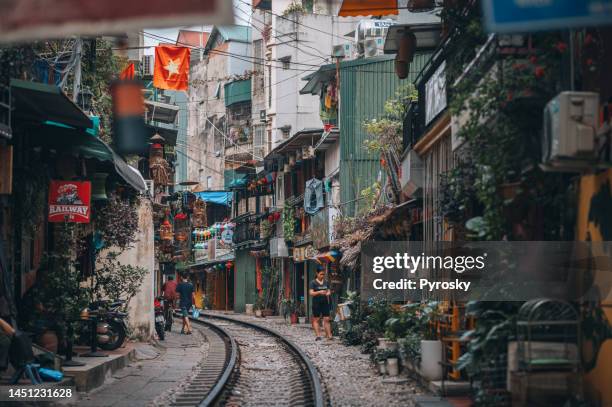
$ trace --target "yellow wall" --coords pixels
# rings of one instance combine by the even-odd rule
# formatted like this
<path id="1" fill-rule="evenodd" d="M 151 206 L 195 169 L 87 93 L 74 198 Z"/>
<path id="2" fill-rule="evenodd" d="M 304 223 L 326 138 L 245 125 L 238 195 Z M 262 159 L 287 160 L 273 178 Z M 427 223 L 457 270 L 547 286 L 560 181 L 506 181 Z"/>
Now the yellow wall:
<path id="1" fill-rule="evenodd" d="M 612 228 L 608 228 L 607 222 L 612 222 L 612 169 L 596 175 L 588 175 L 581 177 L 579 195 L 577 229 L 577 239 L 596 241 L 612 240 L 610 233 Z M 589 398 L 594 402 L 606 407 L 612 406 L 612 340 L 607 340 L 602 346 L 598 356 L 596 368 L 587 375 L 585 386 Z M 612 308 L 608 307 L 612 304 L 612 293 L 607 298 L 603 299 L 602 303 L 609 306 L 603 309 L 609 321 L 612 321 Z"/>

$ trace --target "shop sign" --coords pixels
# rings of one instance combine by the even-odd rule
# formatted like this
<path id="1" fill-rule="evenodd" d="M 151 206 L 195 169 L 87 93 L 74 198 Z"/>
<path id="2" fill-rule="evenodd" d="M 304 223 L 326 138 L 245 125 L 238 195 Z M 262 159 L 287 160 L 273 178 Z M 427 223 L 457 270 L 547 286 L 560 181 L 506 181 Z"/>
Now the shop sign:
<path id="1" fill-rule="evenodd" d="M 233 229 L 227 228 L 225 228 L 222 233 L 221 236 L 221 241 L 227 245 L 231 245 L 233 240 Z"/>
<path id="2" fill-rule="evenodd" d="M 314 247 L 318 249 L 329 246 L 329 222 L 328 211 L 326 207 L 325 209 L 319 211 L 311 217 L 311 224 L 310 229 L 311 235 L 313 242 Z"/>
<path id="3" fill-rule="evenodd" d="M 293 258 L 294 262 L 303 262 L 310 259 L 314 258 L 318 253 L 316 249 L 311 245 L 300 247 L 295 247 L 293 250 Z"/>
<path id="4" fill-rule="evenodd" d="M 446 86 L 445 65 L 443 61 L 433 74 L 425 84 L 425 125 L 429 124 L 436 116 L 446 108 L 447 104 Z"/>
<path id="5" fill-rule="evenodd" d="M 91 208 L 90 204 L 91 198 L 91 181 L 64 181 L 52 180 L 49 189 L 49 211 L 48 222 L 55 222 L 89 223 Z"/>
<path id="6" fill-rule="evenodd" d="M 546 31 L 579 27 L 609 24 L 612 18 L 612 0 L 507 0 L 503 1 L 497 0 L 484 0 L 483 4 L 485 20 L 488 30 L 492 32 L 505 33 L 521 33 L 539 31 Z"/>

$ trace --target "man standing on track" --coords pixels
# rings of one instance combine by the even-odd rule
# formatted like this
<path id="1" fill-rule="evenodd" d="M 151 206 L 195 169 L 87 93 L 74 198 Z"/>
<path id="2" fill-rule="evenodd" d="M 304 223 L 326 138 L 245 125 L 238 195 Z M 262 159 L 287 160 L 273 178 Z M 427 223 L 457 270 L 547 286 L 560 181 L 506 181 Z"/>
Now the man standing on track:
<path id="1" fill-rule="evenodd" d="M 325 270 L 318 270 L 315 279 L 310 282 L 310 286 L 309 293 L 312 298 L 312 313 L 313 311 L 312 325 L 316 335 L 316 341 L 321 340 L 321 336 L 319 322 L 322 317 L 323 319 L 323 325 L 326 338 L 329 340 L 333 339 L 331 330 L 330 315 L 330 301 L 331 291 L 325 279 Z"/>
<path id="2" fill-rule="evenodd" d="M 194 303 L 194 289 L 193 285 L 189 280 L 188 273 L 182 273 L 182 282 L 176 287 L 176 291 L 180 296 L 179 304 L 181 311 L 181 315 L 183 320 L 183 324 L 181 332 L 188 335 L 192 334 L 191 324 L 189 318 L 189 312 L 192 307 Z"/>

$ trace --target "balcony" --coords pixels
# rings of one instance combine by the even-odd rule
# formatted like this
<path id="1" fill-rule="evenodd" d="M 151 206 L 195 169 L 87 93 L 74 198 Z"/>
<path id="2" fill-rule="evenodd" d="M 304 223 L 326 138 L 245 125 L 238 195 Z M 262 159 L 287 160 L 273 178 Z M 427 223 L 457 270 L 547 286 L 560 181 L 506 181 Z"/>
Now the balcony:
<path id="1" fill-rule="evenodd" d="M 225 159 L 229 161 L 230 166 L 234 168 L 233 164 L 238 164 L 237 162 L 251 160 L 253 157 L 253 138 L 248 126 L 230 126 L 229 135 L 225 149 Z M 230 161 L 238 161 L 234 163 Z"/>
<path id="2" fill-rule="evenodd" d="M 257 245 L 260 241 L 260 217 L 253 212 L 249 212 L 239 216 L 233 220 L 236 224 L 233 237 L 233 242 L 236 248 L 245 248 Z"/>

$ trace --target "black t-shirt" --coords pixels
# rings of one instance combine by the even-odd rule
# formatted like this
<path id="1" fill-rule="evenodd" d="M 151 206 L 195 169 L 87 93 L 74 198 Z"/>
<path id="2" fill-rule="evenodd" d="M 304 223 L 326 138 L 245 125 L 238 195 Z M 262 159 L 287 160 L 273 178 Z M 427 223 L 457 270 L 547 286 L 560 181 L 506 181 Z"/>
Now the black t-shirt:
<path id="1" fill-rule="evenodd" d="M 176 288 L 176 292 L 180 295 L 180 299 L 179 304 L 181 308 L 191 308 L 192 304 L 192 297 L 194 290 L 193 284 L 189 282 L 180 282 Z"/>
<path id="2" fill-rule="evenodd" d="M 310 282 L 310 289 L 316 292 L 321 291 L 326 291 L 330 288 L 325 280 L 321 283 L 320 283 L 315 279 Z M 313 305 L 322 303 L 326 303 L 329 301 L 328 300 L 327 296 L 322 295 L 312 296 L 313 301 Z"/>

